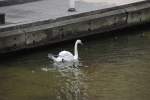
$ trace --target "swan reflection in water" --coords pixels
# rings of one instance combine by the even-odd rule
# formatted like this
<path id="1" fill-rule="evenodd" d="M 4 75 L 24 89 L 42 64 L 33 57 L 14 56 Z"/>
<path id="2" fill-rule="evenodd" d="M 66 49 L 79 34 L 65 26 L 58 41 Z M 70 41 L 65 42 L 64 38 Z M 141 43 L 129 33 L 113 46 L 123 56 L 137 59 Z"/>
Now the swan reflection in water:
<path id="1" fill-rule="evenodd" d="M 57 90 L 58 88 L 57 92 L 58 93 L 57 95 L 57 99 L 60 100 L 86 100 L 87 96 L 86 89 L 87 91 L 87 87 L 85 83 L 84 84 L 85 77 L 84 73 L 81 70 L 79 66 L 80 66 L 80 63 L 79 62 L 75 62 L 71 67 L 67 62 L 68 65 L 63 67 L 61 65 L 61 69 L 60 67 L 56 69 L 59 71 L 60 75 L 59 79 L 60 78 L 62 78 L 58 81 L 60 81 Z"/>
<path id="2" fill-rule="evenodd" d="M 87 96 L 88 97 L 86 90 L 87 92 L 87 85 L 83 82 L 86 80 L 86 76 L 85 75 L 80 68 L 82 68 L 79 66 L 83 65 L 81 63 L 77 61 L 78 62 L 71 63 L 73 62 L 67 63 L 69 62 L 65 63 L 54 63 L 49 67 L 49 71 L 53 69 L 58 74 L 55 77 L 55 78 L 57 82 L 55 90 L 56 94 L 56 99 L 59 100 L 87 100 Z"/>
<path id="3" fill-rule="evenodd" d="M 70 62 L 66 62 L 60 63 L 54 62 L 53 65 L 55 68 L 63 69 L 66 68 L 78 67 L 83 66 L 81 65 L 83 64 L 78 61 L 72 61 Z"/>

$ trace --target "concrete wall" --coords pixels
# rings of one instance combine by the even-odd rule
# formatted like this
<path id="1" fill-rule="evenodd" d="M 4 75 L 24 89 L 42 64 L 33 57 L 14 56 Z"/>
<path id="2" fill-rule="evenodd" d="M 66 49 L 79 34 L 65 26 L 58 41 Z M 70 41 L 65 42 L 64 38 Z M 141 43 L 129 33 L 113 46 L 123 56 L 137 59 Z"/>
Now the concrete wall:
<path id="1" fill-rule="evenodd" d="M 148 1 L 143 1 L 145 2 L 141 2 L 127 5 L 118 7 L 111 8 L 84 13 L 76 15 L 68 16 L 61 18 L 60 18 L 53 20 L 42 21 L 33 23 L 19 25 L 0 28 L 0 53 L 3 53 L 22 49 L 26 48 L 30 48 L 43 45 L 54 43 L 66 40 L 95 34 L 100 34 L 100 33 L 109 31 L 122 28 L 125 27 L 139 24 L 147 22 L 150 22 L 150 2 Z"/>

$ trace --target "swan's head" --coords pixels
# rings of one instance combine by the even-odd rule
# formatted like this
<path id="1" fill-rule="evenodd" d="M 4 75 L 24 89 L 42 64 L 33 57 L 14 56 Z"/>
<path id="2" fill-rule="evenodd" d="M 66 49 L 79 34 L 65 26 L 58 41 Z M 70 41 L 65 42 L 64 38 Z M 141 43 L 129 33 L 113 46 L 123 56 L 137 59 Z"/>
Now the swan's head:
<path id="1" fill-rule="evenodd" d="M 83 44 L 81 40 L 77 40 L 76 43 L 81 44 Z"/>

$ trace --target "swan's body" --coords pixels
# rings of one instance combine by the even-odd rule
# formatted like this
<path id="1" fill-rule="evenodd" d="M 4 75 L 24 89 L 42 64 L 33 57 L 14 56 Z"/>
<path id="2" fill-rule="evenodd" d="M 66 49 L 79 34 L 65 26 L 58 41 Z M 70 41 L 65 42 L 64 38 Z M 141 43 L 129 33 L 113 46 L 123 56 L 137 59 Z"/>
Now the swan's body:
<path id="1" fill-rule="evenodd" d="M 78 61 L 78 44 L 82 44 L 81 40 L 77 40 L 74 47 L 74 56 L 72 53 L 68 51 L 61 51 L 58 55 L 58 57 L 52 56 L 54 55 L 49 54 L 48 57 L 54 61 L 55 63 L 59 63 L 68 62 Z"/>

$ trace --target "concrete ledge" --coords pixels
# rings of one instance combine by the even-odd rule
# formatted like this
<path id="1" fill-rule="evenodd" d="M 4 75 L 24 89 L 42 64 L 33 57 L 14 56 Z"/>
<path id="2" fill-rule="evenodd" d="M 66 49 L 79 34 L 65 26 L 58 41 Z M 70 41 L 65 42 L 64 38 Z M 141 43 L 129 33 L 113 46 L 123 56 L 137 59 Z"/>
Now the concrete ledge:
<path id="1" fill-rule="evenodd" d="M 0 29 L 0 53 L 3 53 L 22 49 L 27 48 L 31 48 L 39 46 L 58 42 L 75 38 L 91 35 L 95 34 L 99 34 L 103 32 L 106 32 L 126 27 L 143 23 L 150 22 L 150 11 L 150 2 L 148 1 L 143 1 L 145 2 L 140 2 L 122 6 L 105 9 L 94 11 L 79 14 L 53 19 L 24 24 L 20 24 L 1 26 Z"/>
<path id="2" fill-rule="evenodd" d="M 40 0 L 3 0 L 1 1 L 0 2 L 0 7 L 12 5 L 21 4 L 29 2 L 38 1 Z"/>

